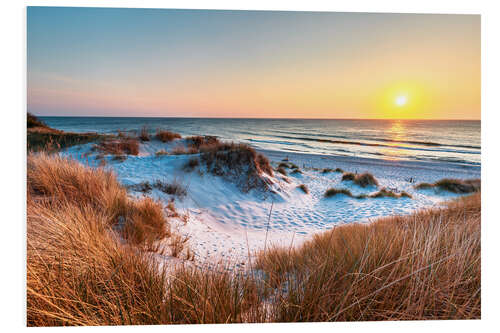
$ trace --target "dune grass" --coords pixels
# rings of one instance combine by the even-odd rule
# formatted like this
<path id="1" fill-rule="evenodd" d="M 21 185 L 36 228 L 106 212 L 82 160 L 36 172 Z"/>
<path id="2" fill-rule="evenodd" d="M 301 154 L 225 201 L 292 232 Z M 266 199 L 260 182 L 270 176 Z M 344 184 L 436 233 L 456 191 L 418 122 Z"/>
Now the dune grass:
<path id="1" fill-rule="evenodd" d="M 181 137 L 181 135 L 177 133 L 172 132 L 165 130 L 157 129 L 155 137 L 159 140 L 165 143 L 166 142 L 170 142 L 176 139 L 180 139 Z"/>
<path id="2" fill-rule="evenodd" d="M 138 140 L 133 138 L 125 137 L 126 138 L 107 140 L 103 140 L 93 146 L 93 150 L 99 151 L 99 152 L 104 154 L 119 155 L 138 155 L 139 151 L 139 144 Z"/>
<path id="3" fill-rule="evenodd" d="M 212 269 L 183 266 L 176 268 L 161 266 L 149 252 L 155 248 L 141 246 L 142 242 L 164 237 L 168 224 L 158 203 L 150 199 L 136 200 L 129 198 L 112 173 L 98 168 L 88 168 L 76 162 L 45 154 L 28 155 L 27 213 L 27 326 L 94 325 L 137 325 L 160 324 L 323 321 L 456 319 L 476 319 L 481 317 L 481 275 L 480 238 L 481 192 L 452 201 L 445 208 L 422 210 L 411 215 L 383 218 L 369 224 L 354 224 L 344 225 L 314 236 L 299 247 L 272 248 L 260 253 L 249 272 L 229 271 L 224 266 Z M 176 255 L 181 258 L 181 250 L 190 261 L 194 255 L 185 252 L 186 238 L 173 234 L 167 238 Z"/>
<path id="4" fill-rule="evenodd" d="M 468 179 L 466 180 L 445 178 L 431 184 L 429 183 L 421 183 L 415 186 L 416 189 L 421 189 L 438 188 L 438 189 L 460 194 L 469 193 L 480 191 L 481 187 L 481 179 Z"/>
<path id="5" fill-rule="evenodd" d="M 347 172 L 342 175 L 342 181 L 353 181 L 353 183 L 362 187 L 373 186 L 378 186 L 378 182 L 375 177 L 371 174 L 369 173 L 355 174 L 348 172 Z"/>
<path id="6" fill-rule="evenodd" d="M 413 197 L 405 191 L 398 193 L 383 188 L 376 193 L 368 194 L 353 195 L 351 191 L 347 189 L 328 188 L 325 192 L 324 197 L 329 198 L 340 194 L 345 195 L 349 197 L 357 199 L 376 198 L 382 198 L 386 197 L 397 198 L 402 198 L 404 197 L 409 198 Z"/>
<path id="7" fill-rule="evenodd" d="M 259 255 L 256 266 L 265 272 L 267 282 L 279 289 L 285 287 L 288 291 L 273 300 L 274 321 L 343 321 L 388 320 L 457 319 L 480 318 L 481 311 L 480 230 L 481 206 L 479 193 L 470 197 L 458 199 L 443 209 L 422 210 L 409 216 L 382 218 L 370 224 L 353 224 L 341 226 L 319 235 L 297 248 L 275 248 Z"/>
<path id="8" fill-rule="evenodd" d="M 305 194 L 309 194 L 309 190 L 307 186 L 304 184 L 300 184 L 302 185 L 297 186 L 297 188 L 301 189 Z"/>

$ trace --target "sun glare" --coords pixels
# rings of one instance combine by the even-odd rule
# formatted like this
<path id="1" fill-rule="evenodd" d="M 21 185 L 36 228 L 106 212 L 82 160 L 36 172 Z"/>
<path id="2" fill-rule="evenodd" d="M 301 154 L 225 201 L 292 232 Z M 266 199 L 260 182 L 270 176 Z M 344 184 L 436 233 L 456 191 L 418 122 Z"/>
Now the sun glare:
<path id="1" fill-rule="evenodd" d="M 407 100 L 407 96 L 401 95 L 399 96 L 397 96 L 395 100 L 395 104 L 400 107 L 401 107 L 407 104 L 408 98 Z"/>

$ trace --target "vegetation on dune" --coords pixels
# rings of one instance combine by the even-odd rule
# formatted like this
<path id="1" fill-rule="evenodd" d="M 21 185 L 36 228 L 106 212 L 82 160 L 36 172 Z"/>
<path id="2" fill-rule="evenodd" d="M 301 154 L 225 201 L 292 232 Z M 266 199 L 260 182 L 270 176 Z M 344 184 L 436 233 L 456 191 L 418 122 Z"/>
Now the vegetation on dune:
<path id="1" fill-rule="evenodd" d="M 177 196 L 181 198 L 186 196 L 187 194 L 187 190 L 184 185 L 182 185 L 179 181 L 175 180 L 172 182 L 167 182 L 159 180 L 156 180 L 153 185 L 153 187 L 167 194 L 173 195 Z"/>
<path id="2" fill-rule="evenodd" d="M 147 126 L 143 126 L 140 131 L 139 136 L 138 136 L 140 140 L 144 142 L 145 141 L 150 141 L 151 139 Z"/>
<path id="3" fill-rule="evenodd" d="M 331 173 L 332 172 L 344 173 L 344 170 L 340 168 L 334 168 L 336 169 L 328 168 L 324 168 L 322 171 L 323 174 Z"/>
<path id="4" fill-rule="evenodd" d="M 139 143 L 137 139 L 126 137 L 128 138 L 105 140 L 103 140 L 93 146 L 92 150 L 98 151 L 104 154 L 121 155 L 138 155 L 139 151 Z"/>
<path id="5" fill-rule="evenodd" d="M 280 167 L 279 166 L 276 170 L 276 171 L 285 176 L 287 175 L 287 173 L 285 169 L 286 168 Z"/>
<path id="6" fill-rule="evenodd" d="M 168 152 L 163 149 L 156 151 L 155 154 L 156 157 L 159 157 L 168 155 Z"/>
<path id="7" fill-rule="evenodd" d="M 246 144 L 224 143 L 216 140 L 209 144 L 203 144 L 199 146 L 200 160 L 204 165 L 209 173 L 236 181 L 236 183 L 245 193 L 253 189 L 264 190 L 268 190 L 268 181 L 261 174 L 274 175 L 268 158 L 257 152 L 252 148 Z"/>
<path id="8" fill-rule="evenodd" d="M 157 139 L 163 142 L 170 142 L 176 139 L 180 139 L 181 137 L 181 135 L 177 133 L 172 132 L 165 130 L 157 129 L 156 136 Z"/>
<path id="9" fill-rule="evenodd" d="M 342 181 L 353 181 L 353 183 L 362 187 L 373 186 L 378 186 L 378 182 L 373 175 L 369 173 L 355 174 L 349 172 L 342 174 Z"/>
<path id="10" fill-rule="evenodd" d="M 356 199 L 377 198 L 383 198 L 385 197 L 400 198 L 404 197 L 409 198 L 413 197 L 405 191 L 398 193 L 383 188 L 377 192 L 367 195 L 368 194 L 353 195 L 351 191 L 347 189 L 330 188 L 325 192 L 324 197 L 329 198 L 339 194 L 345 195 Z"/>
<path id="11" fill-rule="evenodd" d="M 309 190 L 307 186 L 304 184 L 300 184 L 302 185 L 297 186 L 297 188 L 301 189 L 305 194 L 309 194 Z"/>
<path id="12" fill-rule="evenodd" d="M 422 189 L 437 188 L 441 190 L 449 191 L 450 192 L 463 194 L 464 193 L 470 193 L 480 191 L 481 187 L 481 179 L 470 179 L 466 180 L 456 179 L 451 179 L 445 178 L 447 179 L 442 179 L 432 184 L 428 183 L 421 183 L 415 186 L 416 189 Z"/>
<path id="13" fill-rule="evenodd" d="M 188 172 L 190 172 L 194 170 L 195 168 L 199 166 L 200 162 L 198 157 L 195 157 L 190 159 L 184 164 L 183 169 L 184 170 Z"/>
<path id="14" fill-rule="evenodd" d="M 48 126 L 42 121 L 37 117 L 29 112 L 27 114 L 27 128 L 40 127 L 42 127 L 47 128 Z"/>
<path id="15" fill-rule="evenodd" d="M 193 254 L 186 250 L 186 238 L 175 234 L 170 235 L 161 205 L 150 199 L 130 199 L 111 172 L 89 168 L 74 161 L 44 154 L 28 155 L 27 230 L 27 326 L 88 325 L 133 325 L 183 323 L 212 323 L 375 320 L 462 319 L 481 318 L 480 254 L 480 229 L 481 207 L 480 193 L 453 201 L 445 208 L 419 211 L 409 216 L 383 218 L 369 224 L 344 225 L 315 236 L 299 247 L 273 248 L 259 254 L 254 267 L 263 274 L 247 274 L 221 268 L 209 269 L 185 266 L 166 272 L 167 265 L 160 266 L 148 250 L 158 251 L 151 241 L 166 236 L 172 254 L 192 261 Z M 178 215 L 172 202 L 167 206 L 168 216 Z"/>
<path id="16" fill-rule="evenodd" d="M 382 218 L 370 224 L 356 224 L 344 225 L 318 235 L 298 248 L 276 248 L 260 253 L 256 266 L 265 272 L 266 282 L 279 289 L 285 288 L 289 291 L 273 299 L 273 320 L 282 322 L 295 321 L 315 321 L 412 320 L 435 319 L 467 319 L 480 318 L 481 311 L 480 228 L 481 208 L 480 193 L 451 202 L 446 209 L 423 210 L 408 216 Z"/>
<path id="17" fill-rule="evenodd" d="M 333 197 L 334 196 L 340 194 L 346 195 L 350 197 L 354 197 L 353 196 L 350 190 L 346 189 L 343 189 L 331 188 L 326 191 L 325 192 L 324 196 L 327 198 Z"/>
<path id="18" fill-rule="evenodd" d="M 108 138 L 109 136 L 93 133 L 80 133 L 66 132 L 54 129 L 48 126 L 31 113 L 27 113 L 27 150 L 30 152 L 39 152 L 37 151 L 53 152 L 76 145 L 99 141 Z"/>

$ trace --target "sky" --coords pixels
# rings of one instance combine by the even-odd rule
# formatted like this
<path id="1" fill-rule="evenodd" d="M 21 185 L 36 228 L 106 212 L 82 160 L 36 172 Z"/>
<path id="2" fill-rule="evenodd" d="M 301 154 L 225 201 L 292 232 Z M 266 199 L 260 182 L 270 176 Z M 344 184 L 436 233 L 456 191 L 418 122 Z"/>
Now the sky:
<path id="1" fill-rule="evenodd" d="M 480 15 L 400 14 L 313 12 L 188 10 L 56 7 L 27 7 L 27 110 L 39 116 L 122 116 L 167 117 L 316 118 L 405 119 L 481 119 Z"/>

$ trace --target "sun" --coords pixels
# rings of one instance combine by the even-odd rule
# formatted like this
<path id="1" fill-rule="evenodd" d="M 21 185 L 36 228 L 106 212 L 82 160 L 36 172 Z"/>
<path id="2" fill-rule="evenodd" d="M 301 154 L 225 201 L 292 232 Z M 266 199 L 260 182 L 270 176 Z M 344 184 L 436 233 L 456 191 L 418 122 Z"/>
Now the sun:
<path id="1" fill-rule="evenodd" d="M 403 95 L 399 95 L 395 98 L 394 103 L 397 105 L 395 106 L 401 107 L 407 104 L 408 100 L 407 96 Z"/>

